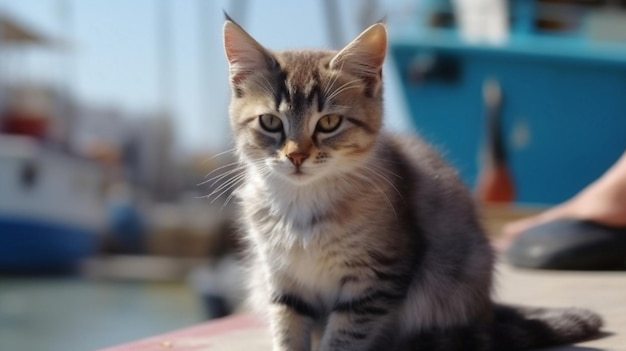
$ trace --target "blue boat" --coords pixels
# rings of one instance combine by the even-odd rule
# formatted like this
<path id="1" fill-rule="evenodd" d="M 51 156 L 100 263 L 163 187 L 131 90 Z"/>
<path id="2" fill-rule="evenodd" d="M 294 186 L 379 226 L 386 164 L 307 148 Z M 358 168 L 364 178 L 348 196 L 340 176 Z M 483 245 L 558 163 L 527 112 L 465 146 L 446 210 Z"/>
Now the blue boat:
<path id="1" fill-rule="evenodd" d="M 47 149 L 38 142 L 27 137 L 0 135 L 0 272 L 9 273 L 41 273 L 63 271 L 74 268 L 85 258 L 95 253 L 101 235 L 104 231 L 106 211 L 103 190 L 103 176 L 99 166 L 91 161 L 56 150 Z"/>

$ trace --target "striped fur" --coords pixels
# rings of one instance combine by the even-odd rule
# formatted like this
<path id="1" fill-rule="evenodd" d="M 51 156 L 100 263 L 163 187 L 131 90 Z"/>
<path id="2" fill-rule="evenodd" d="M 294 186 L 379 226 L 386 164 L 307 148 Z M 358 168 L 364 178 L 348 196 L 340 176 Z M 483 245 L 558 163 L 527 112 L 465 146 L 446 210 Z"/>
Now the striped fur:
<path id="1" fill-rule="evenodd" d="M 386 50 L 386 30 L 382 24 L 375 24 L 339 52 L 312 50 L 269 52 L 229 19 L 224 28 L 225 51 L 230 65 L 232 96 L 230 118 L 237 149 L 246 170 L 238 191 L 251 259 L 251 287 L 255 305 L 268 313 L 276 351 L 423 350 L 516 350 L 574 341 L 595 334 L 601 325 L 599 316 L 584 310 L 536 310 L 495 306 L 491 299 L 493 255 L 476 215 L 472 199 L 453 171 L 430 147 L 414 136 L 390 135 L 381 130 L 382 118 L 381 68 Z M 331 131 L 322 124 L 323 116 L 339 116 L 340 124 Z M 260 116 L 273 125 L 268 127 Z"/>

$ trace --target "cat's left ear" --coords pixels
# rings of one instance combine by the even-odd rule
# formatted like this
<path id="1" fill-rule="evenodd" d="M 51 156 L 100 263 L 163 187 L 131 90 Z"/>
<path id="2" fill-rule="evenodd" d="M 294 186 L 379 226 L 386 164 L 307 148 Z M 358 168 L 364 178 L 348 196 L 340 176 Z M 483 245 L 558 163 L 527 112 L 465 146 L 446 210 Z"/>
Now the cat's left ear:
<path id="1" fill-rule="evenodd" d="M 337 69 L 347 71 L 365 80 L 366 83 L 375 85 L 376 89 L 380 84 L 381 74 L 387 48 L 387 33 L 385 25 L 381 23 L 376 23 L 365 30 L 355 39 L 345 47 L 331 60 L 330 65 L 331 69 Z"/>

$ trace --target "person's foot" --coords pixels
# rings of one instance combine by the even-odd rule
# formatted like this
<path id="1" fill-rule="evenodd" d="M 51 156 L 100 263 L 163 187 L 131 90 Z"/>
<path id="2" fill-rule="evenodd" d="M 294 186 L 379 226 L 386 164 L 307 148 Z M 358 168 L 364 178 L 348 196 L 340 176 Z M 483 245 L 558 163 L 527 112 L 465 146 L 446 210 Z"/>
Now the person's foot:
<path id="1" fill-rule="evenodd" d="M 604 225 L 620 227 L 626 226 L 626 189 L 616 189 L 607 182 L 595 182 L 570 200 L 549 209 L 538 215 L 509 223 L 505 226 L 501 237 L 494 241 L 494 247 L 499 250 L 503 250 L 507 248 L 514 239 L 521 233 L 535 226 L 554 220 L 568 218 L 593 221 Z"/>
<path id="2" fill-rule="evenodd" d="M 513 240 L 510 247 L 506 251 L 504 258 L 512 267 L 530 269 L 571 270 L 621 270 L 626 269 L 626 226 L 621 227 L 609 226 L 586 220 L 563 218 L 559 218 L 532 227 L 524 231 Z"/>

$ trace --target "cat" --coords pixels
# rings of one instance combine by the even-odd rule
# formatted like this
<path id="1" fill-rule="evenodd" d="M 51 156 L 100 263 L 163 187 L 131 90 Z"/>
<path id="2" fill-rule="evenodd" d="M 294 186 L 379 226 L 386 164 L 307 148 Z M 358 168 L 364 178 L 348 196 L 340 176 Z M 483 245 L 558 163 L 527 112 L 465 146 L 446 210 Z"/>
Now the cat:
<path id="1" fill-rule="evenodd" d="M 597 334 L 603 322 L 597 314 L 583 309 L 548 309 L 504 306 L 494 303 L 491 297 L 494 254 L 480 224 L 473 198 L 456 174 L 419 136 L 391 134 L 383 130 L 382 68 L 387 48 L 387 32 L 384 23 L 373 24 L 340 51 L 326 50 L 289 50 L 275 53 L 263 47 L 227 15 L 223 31 L 232 94 L 229 112 L 236 152 L 246 172 L 230 184 L 242 185 L 235 191 L 241 207 L 245 238 L 249 246 L 251 294 L 256 304 L 267 313 L 274 351 L 469 350 L 520 350 L 574 342 Z"/>

